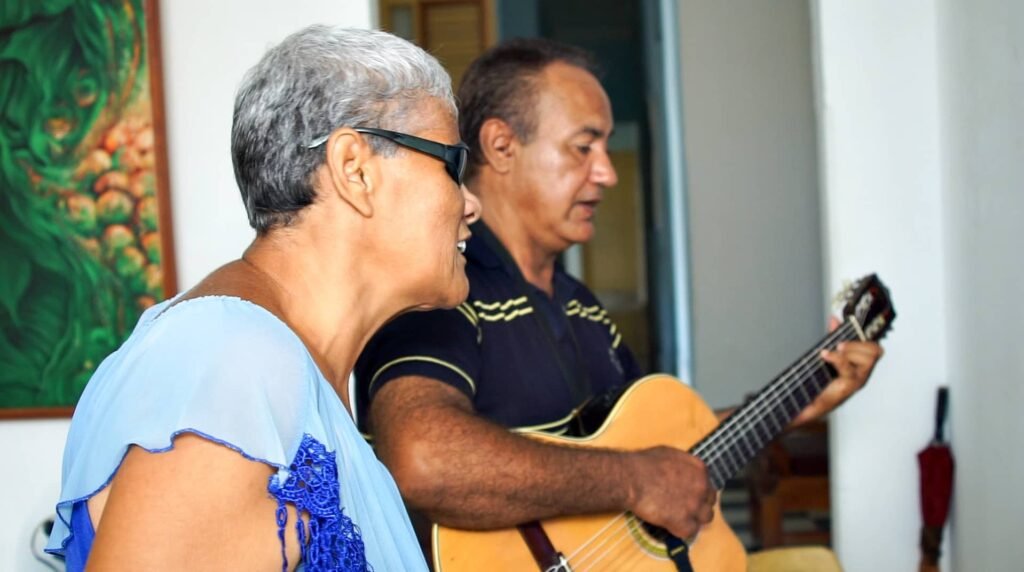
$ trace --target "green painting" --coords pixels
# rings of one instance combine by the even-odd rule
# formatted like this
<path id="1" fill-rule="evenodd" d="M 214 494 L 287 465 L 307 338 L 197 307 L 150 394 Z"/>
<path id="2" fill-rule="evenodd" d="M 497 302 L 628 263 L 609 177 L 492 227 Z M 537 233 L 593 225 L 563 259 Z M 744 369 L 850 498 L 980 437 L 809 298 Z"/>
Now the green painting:
<path id="1" fill-rule="evenodd" d="M 0 417 L 69 413 L 99 363 L 123 342 L 143 310 L 174 292 L 160 93 L 156 5 L 153 0 L 0 0 Z"/>

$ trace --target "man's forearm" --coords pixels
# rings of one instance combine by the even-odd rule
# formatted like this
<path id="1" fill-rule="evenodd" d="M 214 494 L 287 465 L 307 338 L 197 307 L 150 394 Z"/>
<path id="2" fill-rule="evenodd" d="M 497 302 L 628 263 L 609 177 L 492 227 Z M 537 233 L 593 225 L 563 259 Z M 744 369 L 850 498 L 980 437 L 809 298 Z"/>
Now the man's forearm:
<path id="1" fill-rule="evenodd" d="M 621 510 L 629 504 L 628 473 L 628 455 L 605 450 L 570 448 L 531 441 L 523 436 L 507 433 L 503 435 L 491 435 L 470 443 L 449 446 L 447 455 L 438 456 L 438 473 L 443 475 L 443 485 L 432 500 L 430 510 L 443 525 L 479 528 L 504 527 L 532 520 L 564 515 Z"/>
<path id="2" fill-rule="evenodd" d="M 407 501 L 441 524 L 465 528 L 501 528 L 532 520 L 561 515 L 621 510 L 630 503 L 630 474 L 631 454 L 605 450 L 563 447 L 540 442 L 510 432 L 477 416 L 465 407 L 456 405 L 463 396 L 450 394 L 455 390 L 436 383 L 425 383 L 412 379 L 394 381 L 382 390 L 374 404 L 373 412 L 378 453 L 392 471 Z"/>

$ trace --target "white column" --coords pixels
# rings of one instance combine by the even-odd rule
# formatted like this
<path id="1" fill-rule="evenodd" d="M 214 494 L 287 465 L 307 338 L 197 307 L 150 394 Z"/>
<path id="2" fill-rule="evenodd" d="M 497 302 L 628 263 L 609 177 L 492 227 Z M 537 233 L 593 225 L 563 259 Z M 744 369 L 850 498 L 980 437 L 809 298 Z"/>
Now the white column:
<path id="1" fill-rule="evenodd" d="M 934 0 L 840 2 L 823 0 L 814 2 L 818 73 L 818 100 L 826 290 L 837 290 L 842 280 L 875 271 L 889 285 L 898 315 L 894 330 L 884 344 L 888 355 L 879 364 L 869 386 L 832 416 L 832 460 L 833 539 L 840 559 L 847 572 L 917 569 L 919 521 L 917 451 L 926 444 L 931 434 L 936 386 L 950 382 L 947 338 L 946 258 L 943 251 L 945 228 L 943 218 L 937 10 Z"/>
<path id="2" fill-rule="evenodd" d="M 1024 112 L 1024 5 L 1018 0 L 940 0 L 939 20 L 942 35 L 944 120 L 947 236 L 945 242 L 949 257 L 952 441 L 957 463 L 952 532 L 945 537 L 957 547 L 952 559 L 958 571 L 1024 569 L 1024 543 L 1016 539 L 1024 516 L 1024 496 L 1020 492 L 1024 458 L 1019 442 L 1024 433 L 1024 416 L 1019 412 L 1024 399 L 1024 354 L 1021 350 L 1020 324 L 1024 322 L 1024 254 L 1021 249 L 1024 214 Z"/>

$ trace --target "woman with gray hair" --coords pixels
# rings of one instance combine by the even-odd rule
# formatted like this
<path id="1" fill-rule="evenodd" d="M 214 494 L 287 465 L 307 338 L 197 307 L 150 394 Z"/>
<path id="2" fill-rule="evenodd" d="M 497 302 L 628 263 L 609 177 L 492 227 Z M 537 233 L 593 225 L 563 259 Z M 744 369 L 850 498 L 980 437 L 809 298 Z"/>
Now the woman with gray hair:
<path id="1" fill-rule="evenodd" d="M 68 569 L 201 570 L 414 570 L 426 568 L 394 482 L 353 425 L 347 382 L 358 353 L 376 328 L 406 310 L 456 306 L 468 295 L 462 252 L 480 205 L 461 185 L 468 150 L 459 140 L 450 80 L 436 60 L 408 42 L 382 32 L 316 26 L 297 32 L 270 50 L 245 78 L 236 97 L 231 147 L 236 177 L 255 238 L 239 259 L 219 268 L 189 291 L 148 309 L 126 343 L 104 361 L 88 385 L 73 418 L 65 452 L 62 491 L 49 551 L 65 555 Z"/>

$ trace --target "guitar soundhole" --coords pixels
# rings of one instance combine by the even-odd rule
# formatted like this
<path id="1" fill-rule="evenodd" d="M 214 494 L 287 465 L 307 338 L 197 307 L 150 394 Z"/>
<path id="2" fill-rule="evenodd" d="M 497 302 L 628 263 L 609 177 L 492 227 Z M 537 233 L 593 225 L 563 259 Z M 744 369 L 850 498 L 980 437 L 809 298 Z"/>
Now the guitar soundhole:
<path id="1" fill-rule="evenodd" d="M 663 543 L 667 540 L 669 534 L 667 530 L 663 528 L 643 522 L 642 527 L 647 534 L 653 538 L 653 539 Z"/>
<path id="2" fill-rule="evenodd" d="M 641 521 L 633 515 L 629 514 L 627 522 L 627 527 L 631 536 L 636 544 L 647 553 L 658 558 L 667 558 L 667 550 L 665 544 L 665 540 L 669 535 L 665 529 Z"/>

